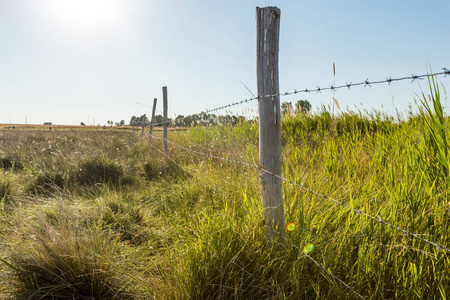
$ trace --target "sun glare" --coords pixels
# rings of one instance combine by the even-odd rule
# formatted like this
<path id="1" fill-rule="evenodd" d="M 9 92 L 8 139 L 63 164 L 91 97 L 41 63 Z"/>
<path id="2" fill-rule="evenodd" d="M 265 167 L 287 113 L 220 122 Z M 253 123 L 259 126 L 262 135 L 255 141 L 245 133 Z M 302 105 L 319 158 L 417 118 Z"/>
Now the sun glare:
<path id="1" fill-rule="evenodd" d="M 41 2 L 46 13 L 52 21 L 56 23 L 56 26 L 62 26 L 73 31 L 81 33 L 96 32 L 112 29 L 122 21 L 122 18 L 125 14 L 126 4 L 130 1 L 118 0 L 45 0 Z"/>

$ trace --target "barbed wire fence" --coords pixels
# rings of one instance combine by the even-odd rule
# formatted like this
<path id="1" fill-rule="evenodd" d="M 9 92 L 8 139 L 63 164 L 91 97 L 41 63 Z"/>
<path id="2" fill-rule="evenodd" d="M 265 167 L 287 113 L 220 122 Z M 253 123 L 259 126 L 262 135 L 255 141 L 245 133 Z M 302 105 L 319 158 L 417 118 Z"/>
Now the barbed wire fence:
<path id="1" fill-rule="evenodd" d="M 431 245 L 437 249 L 450 253 L 450 249 L 446 246 L 423 237 L 419 234 L 415 233 L 383 220 L 380 216 L 374 216 L 363 211 L 363 209 L 357 209 L 346 204 L 289 179 L 273 173 L 259 165 L 206 153 L 185 147 L 165 138 L 156 136 L 153 133 L 152 138 L 164 141 L 184 151 L 212 159 L 240 165 L 247 167 L 253 168 L 278 178 L 288 184 L 316 196 L 320 197 L 333 203 L 340 207 L 351 211 L 357 215 L 364 217 L 384 226 L 387 226 L 405 235 Z M 330 91 L 334 91 L 335 89 L 350 88 L 353 86 L 360 86 L 369 87 L 375 84 L 386 84 L 390 85 L 393 82 L 408 80 L 414 81 L 432 77 L 450 75 L 450 70 L 443 68 L 442 72 L 419 75 L 406 76 L 397 78 L 387 78 L 386 80 L 372 81 L 365 81 L 347 84 L 334 87 L 332 86 L 325 88 L 307 89 L 291 92 L 287 92 L 274 95 L 270 95 L 260 96 L 259 99 L 277 96 L 285 96 L 300 93 Z M 358 298 L 365 299 L 363 296 L 321 264 L 306 253 L 297 245 L 285 236 L 280 234 L 285 241 L 291 246 L 296 249 L 320 268 L 326 275 L 340 283 L 357 296 Z M 154 149 L 191 176 L 204 185 L 209 186 L 218 194 L 223 195 L 225 193 L 217 191 L 217 187 L 212 187 L 184 167 L 173 159 L 167 154 L 151 145 Z M 208 113 L 247 103 L 258 98 L 253 99 L 248 99 L 232 103 L 206 111 Z M 233 200 L 232 202 L 246 213 L 249 211 Z M 197 115 L 205 114 L 202 112 Z M 163 124 L 162 122 L 154 125 Z"/>
<path id="2" fill-rule="evenodd" d="M 252 168 L 259 170 L 261 181 L 264 173 L 287 184 L 333 203 L 339 208 L 343 208 L 380 225 L 389 227 L 407 236 L 421 241 L 447 253 L 450 253 L 450 249 L 446 246 L 423 237 L 423 235 L 412 232 L 382 219 L 381 216 L 374 216 L 360 209 L 353 207 L 326 195 L 318 192 L 311 188 L 284 177 L 270 170 L 260 162 L 258 165 L 246 162 L 231 159 L 199 151 L 177 144 L 165 137 L 161 138 L 154 135 L 149 135 L 155 139 L 159 139 L 163 141 L 165 146 L 164 152 L 151 145 L 155 149 L 170 161 L 180 167 L 185 172 L 189 173 L 200 182 L 203 184 L 207 184 L 178 163 L 178 162 L 169 156 L 166 145 L 169 143 L 175 147 L 193 154 L 202 156 L 210 159 L 219 160 Z M 282 93 L 277 92 L 264 92 L 260 95 L 234 102 L 221 106 L 208 109 L 199 113 L 176 119 L 178 122 L 183 121 L 189 117 L 206 115 L 258 100 L 260 107 L 262 102 L 267 99 L 270 99 L 279 106 L 279 97 L 299 94 L 304 93 L 319 93 L 327 91 L 335 92 L 340 89 L 350 89 L 357 86 L 368 87 L 372 87 L 373 85 L 390 84 L 396 82 L 409 80 L 413 82 L 427 78 L 431 78 L 450 75 L 450 70 L 443 67 L 441 72 L 436 72 L 419 75 L 406 76 L 394 78 L 390 77 L 386 77 L 382 80 L 377 80 L 371 81 L 369 78 L 355 83 L 351 82 L 335 86 L 334 84 L 329 86 L 312 88 L 296 89 Z M 284 233 L 284 227 L 282 232 L 278 232 L 272 226 L 271 230 L 277 234 L 277 236 L 296 249 L 322 269 L 326 275 L 339 282 L 361 299 L 365 298 L 349 285 L 340 279 L 324 266 L 315 260 L 288 238 Z M 153 126 L 172 124 L 173 120 L 165 120 L 164 122 L 152 123 Z M 231 201 L 245 211 L 247 211 L 234 200 Z M 276 76 L 272 75 L 278 82 L 278 70 Z M 273 106 L 275 112 L 281 108 Z M 276 120 L 277 126 L 281 126 L 280 122 Z M 260 79 L 258 70 L 258 85 Z M 258 93 L 260 94 L 259 84 L 258 86 Z M 260 116 L 260 129 L 261 127 L 261 114 Z M 278 51 L 266 51 L 269 52 L 274 52 L 278 53 Z M 275 156 L 274 159 L 280 159 Z M 266 224 L 265 227 L 271 227 Z"/>

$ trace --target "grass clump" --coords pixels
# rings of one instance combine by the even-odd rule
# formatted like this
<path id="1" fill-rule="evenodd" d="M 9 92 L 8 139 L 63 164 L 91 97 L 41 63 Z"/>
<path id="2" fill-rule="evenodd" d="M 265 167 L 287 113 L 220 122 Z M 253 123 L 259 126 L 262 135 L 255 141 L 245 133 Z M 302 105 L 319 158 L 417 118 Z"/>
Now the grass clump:
<path id="1" fill-rule="evenodd" d="M 16 158 L 9 156 L 1 158 L 0 159 L 0 168 L 6 169 L 9 170 L 13 169 L 14 170 L 23 170 L 24 168 L 23 164 Z"/>
<path id="2" fill-rule="evenodd" d="M 151 159 L 153 160 L 149 160 L 143 164 L 143 172 L 145 179 L 150 181 L 157 180 L 169 180 L 174 182 L 179 181 L 184 179 L 188 176 L 186 172 L 181 168 L 177 165 L 171 161 L 159 160 Z"/>
<path id="3" fill-rule="evenodd" d="M 15 186 L 14 188 L 14 183 L 10 176 L 2 176 L 0 179 L 0 203 L 2 208 L 5 208 L 9 206 L 13 203 L 13 196 L 15 195 L 16 191 Z"/>
<path id="4" fill-rule="evenodd" d="M 151 233 L 144 222 L 144 214 L 139 206 L 127 203 L 121 199 L 115 198 L 110 198 L 105 200 L 101 203 L 103 208 L 100 223 L 104 229 L 108 229 L 114 232 L 119 236 L 121 241 L 127 241 L 133 244 L 139 244 L 144 243 L 150 239 Z"/>
<path id="5" fill-rule="evenodd" d="M 28 192 L 39 195 L 49 196 L 53 194 L 63 190 L 67 182 L 67 180 L 64 175 L 51 171 L 44 172 L 46 173 L 37 174 L 31 184 L 27 187 Z"/>
<path id="6" fill-rule="evenodd" d="M 21 241 L 12 255 L 10 265 L 17 283 L 17 295 L 19 299 L 135 299 L 135 295 L 127 289 L 128 278 L 117 267 L 117 258 L 120 254 L 115 240 L 94 228 L 87 230 L 72 223 L 67 222 L 68 218 L 60 214 L 50 216 L 52 221 L 48 223 L 48 213 L 30 226 L 24 228 L 25 235 L 18 237 Z"/>
<path id="7" fill-rule="evenodd" d="M 82 185 L 91 186 L 98 184 L 106 184 L 114 186 L 118 185 L 124 177 L 124 173 L 123 168 L 119 164 L 112 160 L 102 157 L 100 158 L 90 158 L 86 159 L 79 164 L 78 170 L 75 176 L 75 180 Z"/>
<path id="8" fill-rule="evenodd" d="M 144 163 L 143 167 L 143 171 L 144 175 L 147 180 L 153 180 L 157 179 L 161 177 L 163 173 L 163 167 L 162 167 L 158 165 L 153 162 L 149 161 L 149 162 Z"/>

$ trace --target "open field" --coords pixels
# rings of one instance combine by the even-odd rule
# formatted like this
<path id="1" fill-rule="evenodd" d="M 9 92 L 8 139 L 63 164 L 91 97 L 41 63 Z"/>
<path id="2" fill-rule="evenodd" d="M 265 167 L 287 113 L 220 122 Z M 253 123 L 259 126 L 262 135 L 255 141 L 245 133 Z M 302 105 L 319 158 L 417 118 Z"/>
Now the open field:
<path id="1" fill-rule="evenodd" d="M 0 124 L 0 130 L 103 130 L 103 126 L 90 126 L 70 125 L 49 125 L 27 124 Z M 125 126 L 113 127 L 107 126 L 105 130 L 129 130 L 133 127 Z"/>
<path id="2" fill-rule="evenodd" d="M 32 131 L 30 130 L 41 131 L 89 131 L 141 131 L 142 127 L 122 126 L 106 126 L 104 129 L 103 126 L 90 126 L 68 125 L 48 125 L 26 124 L 0 124 L 0 130 L 25 130 Z M 175 127 L 169 127 L 167 131 L 184 131 L 189 129 L 184 127 L 177 126 Z M 161 127 L 154 127 L 153 130 L 154 132 L 161 131 L 164 129 Z M 148 135 L 148 127 L 146 127 L 145 131 Z"/>
<path id="3" fill-rule="evenodd" d="M 103 130 L 103 126 L 91 126 L 69 125 L 51 125 L 29 124 L 0 124 L 0 130 L 15 130 L 13 129 L 22 130 Z M 106 126 L 106 130 L 131 130 L 134 129 L 130 126 Z M 155 129 L 161 129 L 156 127 Z"/>
<path id="4" fill-rule="evenodd" d="M 0 193 L 1 203 L 0 226 L 0 299 L 323 299 L 358 299 L 355 291 L 367 299 L 446 299 L 450 292 L 450 257 L 448 253 L 396 230 L 373 221 L 289 184 L 284 185 L 286 221 L 296 223 L 295 230 L 287 232 L 287 238 L 293 243 L 280 252 L 273 251 L 273 246 L 265 241 L 260 201 L 257 169 L 200 156 L 169 144 L 169 154 L 180 166 L 166 159 L 149 145 L 139 132 L 111 130 L 0 130 Z M 357 209 L 448 247 L 450 205 L 448 199 L 449 176 L 446 128 L 446 119 L 439 125 L 439 111 L 430 110 L 402 121 L 378 112 L 368 115 L 346 112 L 333 117 L 325 110 L 314 115 L 285 116 L 282 123 L 283 157 L 283 176 Z M 170 132 L 169 140 L 194 150 L 254 164 L 258 162 L 258 125 L 252 122 L 245 122 L 237 126 L 202 127 Z M 310 243 L 315 249 L 308 255 L 326 268 L 320 267 L 300 251 Z M 152 145 L 162 150 L 161 140 L 153 139 Z M 334 276 L 352 288 L 344 287 Z"/>

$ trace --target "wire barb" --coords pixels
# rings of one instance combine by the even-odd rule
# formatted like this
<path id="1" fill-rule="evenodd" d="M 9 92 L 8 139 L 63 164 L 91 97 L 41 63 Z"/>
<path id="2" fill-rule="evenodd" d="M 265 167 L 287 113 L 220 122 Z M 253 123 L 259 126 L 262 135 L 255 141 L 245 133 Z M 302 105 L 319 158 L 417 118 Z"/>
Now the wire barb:
<path id="1" fill-rule="evenodd" d="M 416 76 L 412 74 L 412 79 L 411 83 L 415 81 L 416 80 L 421 80 L 425 79 L 421 76 Z"/>

